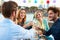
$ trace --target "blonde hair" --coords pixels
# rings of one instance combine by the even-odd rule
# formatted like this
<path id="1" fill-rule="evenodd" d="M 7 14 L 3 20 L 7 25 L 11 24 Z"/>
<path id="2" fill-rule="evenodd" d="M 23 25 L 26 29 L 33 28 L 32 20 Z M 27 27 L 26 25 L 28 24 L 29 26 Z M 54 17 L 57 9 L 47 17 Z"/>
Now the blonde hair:
<path id="1" fill-rule="evenodd" d="M 43 14 L 42 10 L 37 10 L 34 15 L 34 18 L 36 18 L 37 13 L 41 13 L 42 15 L 43 16 L 42 12 Z"/>

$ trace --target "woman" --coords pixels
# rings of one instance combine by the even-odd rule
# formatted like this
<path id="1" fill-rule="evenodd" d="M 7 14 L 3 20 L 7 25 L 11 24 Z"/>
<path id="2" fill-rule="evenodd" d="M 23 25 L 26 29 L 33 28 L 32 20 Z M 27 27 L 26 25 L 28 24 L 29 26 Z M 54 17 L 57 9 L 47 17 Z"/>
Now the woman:
<path id="1" fill-rule="evenodd" d="M 40 10 L 39 10 L 35 12 L 34 19 L 35 24 L 34 23 L 34 27 L 35 25 L 42 29 L 46 31 L 50 30 L 49 29 L 48 23 L 46 19 L 46 18 L 43 17 L 43 12 Z M 50 37 L 46 37 L 49 39 L 47 40 L 54 40 Z"/>
<path id="2" fill-rule="evenodd" d="M 46 31 L 50 30 L 49 29 L 49 28 L 48 24 L 47 19 L 43 18 L 43 12 L 40 10 L 39 10 L 35 12 L 34 19 L 35 24 L 39 25 L 40 28 L 45 30 Z"/>
<path id="3" fill-rule="evenodd" d="M 30 23 L 26 24 L 26 13 L 25 9 L 20 9 L 22 10 L 19 9 L 17 17 L 17 24 L 25 28 L 29 29 L 32 28 L 28 26 L 32 26 L 32 22 L 28 22 Z"/>

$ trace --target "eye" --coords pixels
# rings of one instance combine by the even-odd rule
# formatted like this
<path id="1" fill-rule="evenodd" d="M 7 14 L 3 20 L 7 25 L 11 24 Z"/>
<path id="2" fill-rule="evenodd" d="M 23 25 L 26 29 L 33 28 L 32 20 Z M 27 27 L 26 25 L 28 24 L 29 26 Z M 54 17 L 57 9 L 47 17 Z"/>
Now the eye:
<path id="1" fill-rule="evenodd" d="M 40 15 L 42 14 L 37 14 Z"/>

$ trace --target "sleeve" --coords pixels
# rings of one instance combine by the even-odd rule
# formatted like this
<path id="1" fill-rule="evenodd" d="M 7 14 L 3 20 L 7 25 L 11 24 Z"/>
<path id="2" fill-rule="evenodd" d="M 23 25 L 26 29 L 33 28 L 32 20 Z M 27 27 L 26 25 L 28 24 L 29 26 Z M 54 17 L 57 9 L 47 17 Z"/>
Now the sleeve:
<path id="1" fill-rule="evenodd" d="M 46 30 L 46 34 L 45 32 L 44 35 L 49 36 L 52 34 L 53 27 L 51 27 L 47 32 Z"/>
<path id="2" fill-rule="evenodd" d="M 45 29 L 47 32 L 49 29 L 48 20 L 46 19 L 44 19 Z"/>
<path id="3" fill-rule="evenodd" d="M 24 28 L 19 26 L 19 38 L 28 39 L 30 39 L 34 37 L 35 31 L 34 29 L 29 29 L 31 30 L 24 29 Z"/>

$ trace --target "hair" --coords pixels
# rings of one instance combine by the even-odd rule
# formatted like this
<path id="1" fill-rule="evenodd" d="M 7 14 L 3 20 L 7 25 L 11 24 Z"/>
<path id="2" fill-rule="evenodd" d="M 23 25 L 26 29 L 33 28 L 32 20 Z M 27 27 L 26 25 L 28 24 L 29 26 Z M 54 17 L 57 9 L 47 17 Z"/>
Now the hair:
<path id="1" fill-rule="evenodd" d="M 47 32 L 45 30 L 38 27 L 37 28 L 36 30 L 39 31 L 41 31 L 43 35 L 44 34 Z M 42 38 L 43 40 L 47 40 L 47 37 L 44 35 L 41 36 L 37 35 L 41 38 L 40 39 Z"/>
<path id="2" fill-rule="evenodd" d="M 50 9 L 51 10 L 55 13 L 59 13 L 58 14 L 59 17 L 60 10 L 56 7 L 49 7 L 47 11 L 47 13 Z"/>
<path id="3" fill-rule="evenodd" d="M 10 18 L 10 17 L 14 10 L 16 12 L 17 11 L 17 7 L 18 7 L 17 3 L 16 3 L 13 1 L 7 1 L 9 2 L 4 2 L 2 6 L 2 13 L 4 17 L 9 18 Z"/>
<path id="4" fill-rule="evenodd" d="M 37 10 L 35 13 L 34 18 L 36 18 L 36 14 L 40 12 L 42 15 L 43 11 L 41 10 Z"/>
<path id="5" fill-rule="evenodd" d="M 21 11 L 26 9 L 19 9 L 17 18 L 18 24 L 20 23 L 21 25 L 22 26 L 23 26 L 25 21 L 26 21 L 26 14 L 25 12 L 25 17 L 23 19 L 21 23 L 18 21 L 21 19 L 20 14 Z"/>
<path id="6" fill-rule="evenodd" d="M 37 28 L 37 32 L 39 30 L 43 32 L 43 33 L 47 33 L 46 32 L 45 30 L 38 27 Z"/>

